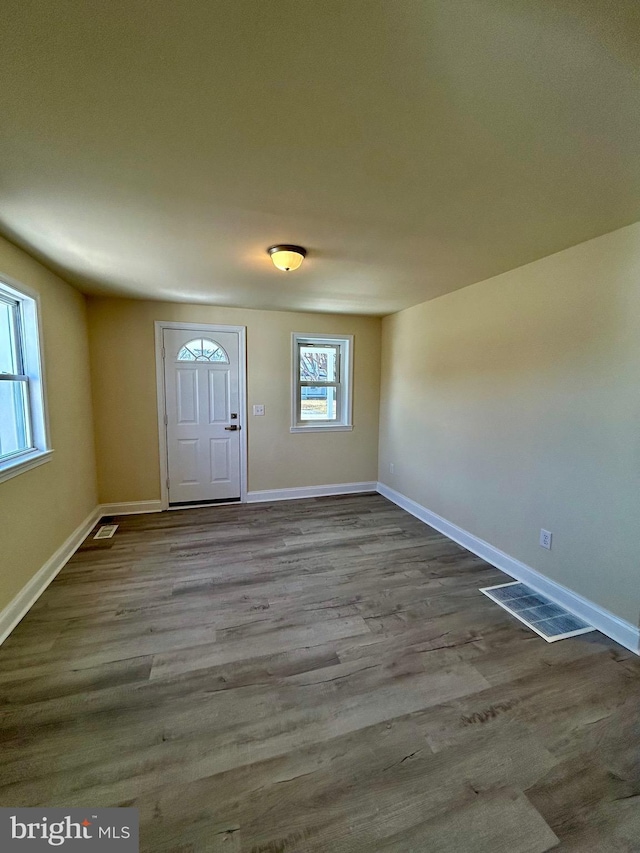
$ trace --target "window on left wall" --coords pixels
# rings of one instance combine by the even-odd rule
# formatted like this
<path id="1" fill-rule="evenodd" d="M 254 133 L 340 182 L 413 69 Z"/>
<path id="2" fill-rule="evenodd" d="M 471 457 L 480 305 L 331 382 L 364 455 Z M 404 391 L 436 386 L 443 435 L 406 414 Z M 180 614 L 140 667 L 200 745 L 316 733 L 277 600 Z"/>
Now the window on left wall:
<path id="1" fill-rule="evenodd" d="M 21 285 L 0 279 L 0 482 L 15 476 L 48 460 L 51 455 L 48 439 L 38 313 L 37 297 Z"/>

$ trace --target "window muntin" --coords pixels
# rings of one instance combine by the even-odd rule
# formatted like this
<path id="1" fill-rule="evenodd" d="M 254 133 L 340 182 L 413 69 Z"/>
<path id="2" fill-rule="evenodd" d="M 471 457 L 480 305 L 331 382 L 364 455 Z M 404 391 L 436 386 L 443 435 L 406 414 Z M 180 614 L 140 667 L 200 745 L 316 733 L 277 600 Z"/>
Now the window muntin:
<path id="1" fill-rule="evenodd" d="M 0 281 L 0 482 L 49 458 L 51 452 L 48 448 L 40 353 L 40 343 L 36 299 L 5 281 Z"/>
<path id="2" fill-rule="evenodd" d="M 181 347 L 177 355 L 176 361 L 180 361 L 224 363 L 229 363 L 228 355 L 222 346 L 216 342 L 208 339 L 198 338 L 190 341 Z"/>
<path id="3" fill-rule="evenodd" d="M 293 333 L 293 354 L 294 364 L 292 412 L 292 432 L 319 429 L 351 429 L 351 387 L 350 356 L 352 337 L 304 335 L 300 333 Z"/>

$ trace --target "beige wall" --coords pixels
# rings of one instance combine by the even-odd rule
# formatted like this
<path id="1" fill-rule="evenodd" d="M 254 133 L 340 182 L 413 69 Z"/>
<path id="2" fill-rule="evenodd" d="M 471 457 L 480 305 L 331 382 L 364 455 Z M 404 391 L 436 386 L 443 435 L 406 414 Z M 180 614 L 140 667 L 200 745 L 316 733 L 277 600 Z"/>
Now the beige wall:
<path id="1" fill-rule="evenodd" d="M 396 490 L 637 625 L 640 596 L 638 587 L 640 448 L 640 228 L 637 224 L 384 319 L 379 478 Z M 250 490 L 376 480 L 380 322 L 372 318 L 258 311 L 104 298 L 88 299 L 89 348 L 84 297 L 13 245 L 0 240 L 0 271 L 40 292 L 53 461 L 0 484 L 0 609 L 7 604 L 97 504 L 90 395 L 93 390 L 100 502 L 151 500 L 159 497 L 159 479 L 153 321 L 163 320 L 248 326 L 248 403 L 265 403 L 267 416 L 248 419 Z M 354 432 L 301 435 L 290 433 L 290 335 L 292 331 L 355 334 Z M 553 550 L 547 553 L 537 545 L 540 526 L 554 532 Z M 93 384 L 89 376 L 90 348 Z"/>
<path id="2" fill-rule="evenodd" d="M 638 624 L 640 593 L 640 224 L 635 224 L 499 276 L 386 318 L 383 324 L 383 363 L 381 396 L 380 481 L 634 624 Z M 553 548 L 549 553 L 537 545 L 541 526 L 553 532 Z"/>
<path id="3" fill-rule="evenodd" d="M 51 445 L 54 451 L 51 461 L 0 484 L 0 610 L 7 605 L 30 579 L 96 507 L 97 498 L 92 425 L 89 360 L 85 300 L 83 296 L 18 248 L 0 238 L 0 272 L 28 286 L 40 294 L 40 315 L 44 345 L 45 388 L 48 404 Z"/>
<path id="4" fill-rule="evenodd" d="M 248 417 L 248 477 L 250 490 L 276 489 L 290 487 L 376 480 L 378 431 L 380 320 L 375 318 L 251 310 L 106 298 L 88 299 L 100 501 L 107 502 L 150 500 L 160 498 L 160 485 L 154 337 L 154 320 L 246 325 L 247 329 L 249 414 L 254 403 L 266 404 L 265 417 Z M 352 432 L 290 434 L 291 332 L 354 334 L 354 428 Z"/>

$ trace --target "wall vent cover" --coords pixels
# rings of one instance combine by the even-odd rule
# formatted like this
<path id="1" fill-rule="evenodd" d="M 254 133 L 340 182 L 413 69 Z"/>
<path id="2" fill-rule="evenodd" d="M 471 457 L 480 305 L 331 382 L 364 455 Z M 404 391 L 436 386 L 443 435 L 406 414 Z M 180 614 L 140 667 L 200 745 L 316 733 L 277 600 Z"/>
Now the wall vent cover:
<path id="1" fill-rule="evenodd" d="M 482 589 L 479 590 L 547 641 L 551 642 L 595 631 L 595 628 L 546 597 L 520 582 L 512 582 Z"/>
<path id="2" fill-rule="evenodd" d="M 118 527 L 118 524 L 112 524 L 108 525 L 101 525 L 98 531 L 93 538 L 96 539 L 107 539 L 113 537 Z"/>

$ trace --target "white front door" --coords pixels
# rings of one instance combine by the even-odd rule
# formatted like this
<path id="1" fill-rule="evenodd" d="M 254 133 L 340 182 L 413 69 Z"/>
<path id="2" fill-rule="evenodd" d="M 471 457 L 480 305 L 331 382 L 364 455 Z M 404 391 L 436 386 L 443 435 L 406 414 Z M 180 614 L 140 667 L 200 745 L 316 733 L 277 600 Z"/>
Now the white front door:
<path id="1" fill-rule="evenodd" d="M 186 330 L 164 328 L 163 343 L 169 505 L 240 499 L 240 427 L 239 362 L 240 350 L 239 333 L 234 331 Z"/>

